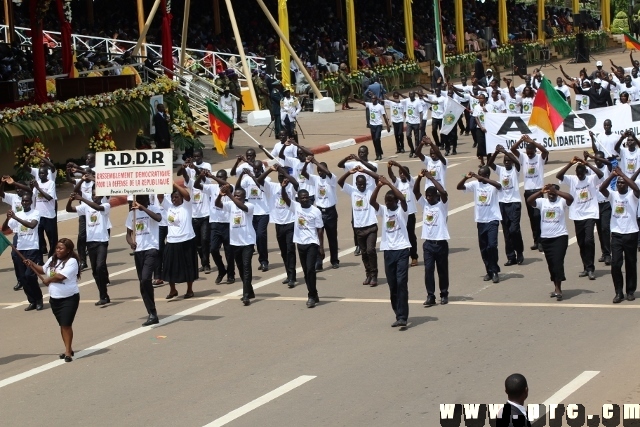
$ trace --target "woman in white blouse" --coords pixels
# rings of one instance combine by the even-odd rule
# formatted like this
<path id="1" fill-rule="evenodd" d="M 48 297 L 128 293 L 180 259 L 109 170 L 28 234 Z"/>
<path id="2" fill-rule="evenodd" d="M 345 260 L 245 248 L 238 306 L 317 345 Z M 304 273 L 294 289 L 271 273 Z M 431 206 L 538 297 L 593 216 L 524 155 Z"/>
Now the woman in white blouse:
<path id="1" fill-rule="evenodd" d="M 27 266 L 34 269 L 39 274 L 44 275 L 43 283 L 49 287 L 50 305 L 61 329 L 61 333 L 65 348 L 65 352 L 60 354 L 59 358 L 71 363 L 74 352 L 72 348 L 73 332 L 72 325 L 79 306 L 80 298 L 78 284 L 80 278 L 79 263 L 79 256 L 74 250 L 74 244 L 70 239 L 62 238 L 57 243 L 53 254 L 43 266 L 34 263 L 30 260 L 23 261 Z"/>

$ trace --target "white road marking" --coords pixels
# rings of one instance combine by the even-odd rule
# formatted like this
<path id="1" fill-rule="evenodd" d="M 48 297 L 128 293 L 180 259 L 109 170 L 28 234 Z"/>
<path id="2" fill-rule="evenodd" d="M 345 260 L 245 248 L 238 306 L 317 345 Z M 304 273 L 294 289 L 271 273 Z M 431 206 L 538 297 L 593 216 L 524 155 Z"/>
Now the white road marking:
<path id="1" fill-rule="evenodd" d="M 317 376 L 303 375 L 248 403 L 236 409 L 204 426 L 207 427 L 219 427 L 223 426 L 255 409 L 256 409 L 285 394 L 315 378 Z"/>
<path id="2" fill-rule="evenodd" d="M 555 393 L 545 401 L 542 403 L 547 407 L 551 404 L 559 404 L 585 384 L 601 372 L 599 371 L 585 371 Z"/>

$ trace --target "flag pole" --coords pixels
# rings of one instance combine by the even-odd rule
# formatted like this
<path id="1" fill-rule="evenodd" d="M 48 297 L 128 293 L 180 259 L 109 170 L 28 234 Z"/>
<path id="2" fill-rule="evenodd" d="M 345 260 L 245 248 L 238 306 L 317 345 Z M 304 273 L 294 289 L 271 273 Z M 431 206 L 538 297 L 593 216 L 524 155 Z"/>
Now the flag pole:
<path id="1" fill-rule="evenodd" d="M 27 259 L 16 249 L 14 245 L 10 243 L 9 245 L 16 254 L 20 257 L 22 261 L 26 261 Z M 33 265 L 29 265 L 29 266 L 40 280 L 44 283 L 44 277 L 41 276 L 38 272 Z"/>
<path id="2" fill-rule="evenodd" d="M 132 221 L 133 229 L 132 236 L 132 240 L 135 245 L 136 241 L 136 214 L 137 208 L 133 208 L 133 204 L 132 205 L 132 212 L 133 210 L 132 217 Z M 133 203 L 138 203 L 137 202 L 137 197 L 135 194 L 133 198 Z"/>
<path id="3" fill-rule="evenodd" d="M 274 158 L 272 155 L 265 150 L 262 150 L 264 146 L 252 136 L 244 129 L 242 127 L 238 126 L 239 129 L 245 134 L 254 142 L 259 146 L 264 153 L 272 160 L 274 160 L 280 163 L 279 159 Z"/>

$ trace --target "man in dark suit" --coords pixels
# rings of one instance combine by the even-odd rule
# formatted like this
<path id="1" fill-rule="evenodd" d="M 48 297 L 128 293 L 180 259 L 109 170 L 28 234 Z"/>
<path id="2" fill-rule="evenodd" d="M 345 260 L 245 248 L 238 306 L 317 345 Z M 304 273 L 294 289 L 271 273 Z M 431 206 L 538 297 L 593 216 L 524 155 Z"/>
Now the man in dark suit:
<path id="1" fill-rule="evenodd" d="M 489 69 L 486 70 L 486 75 L 482 78 L 478 80 L 478 84 L 481 86 L 486 87 L 484 88 L 489 87 L 492 80 L 496 80 L 499 86 L 500 81 L 494 78 L 493 74 L 493 70 L 489 68 Z"/>
<path id="2" fill-rule="evenodd" d="M 441 66 L 440 62 L 436 60 L 434 63 L 434 66 L 432 78 L 432 89 L 436 90 L 434 89 L 437 87 L 443 88 L 444 86 L 444 79 L 441 71 L 440 70 L 440 66 Z"/>
<path id="3" fill-rule="evenodd" d="M 168 114 L 166 114 L 164 104 L 158 104 L 156 113 L 153 117 L 153 122 L 155 130 L 154 140 L 156 144 L 156 148 L 161 149 L 166 148 L 170 148 L 170 141 L 169 118 Z"/>
<path id="4" fill-rule="evenodd" d="M 475 78 L 479 81 L 483 78 L 485 77 L 484 67 L 483 65 L 482 58 L 482 54 L 477 52 L 476 56 L 476 60 L 474 64 L 474 74 Z"/>
<path id="5" fill-rule="evenodd" d="M 523 375 L 515 373 L 509 376 L 505 381 L 505 392 L 507 393 L 508 399 L 503 408 L 498 414 L 498 418 L 496 423 L 496 427 L 531 427 L 531 424 L 527 417 L 527 409 L 525 405 L 525 401 L 528 396 L 528 388 L 526 379 Z"/>
<path id="6" fill-rule="evenodd" d="M 583 89 L 574 82 L 571 83 L 577 94 L 587 95 L 589 98 L 589 109 L 602 108 L 608 106 L 612 106 L 613 104 L 611 96 L 610 91 L 601 87 L 602 81 L 597 78 L 593 80 L 593 84 L 591 88 L 587 90 Z"/>

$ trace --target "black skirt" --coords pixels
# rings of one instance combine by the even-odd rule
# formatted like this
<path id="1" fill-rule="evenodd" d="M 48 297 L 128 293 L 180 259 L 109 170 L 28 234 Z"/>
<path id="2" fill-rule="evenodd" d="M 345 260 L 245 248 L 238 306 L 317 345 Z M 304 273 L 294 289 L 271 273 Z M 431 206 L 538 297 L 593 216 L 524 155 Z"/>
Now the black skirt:
<path id="1" fill-rule="evenodd" d="M 566 279 L 564 269 L 564 261 L 568 246 L 568 235 L 564 235 L 553 238 L 539 238 L 543 248 L 546 261 L 547 262 L 551 281 L 565 281 Z"/>
<path id="2" fill-rule="evenodd" d="M 487 155 L 486 144 L 486 135 L 479 127 L 475 129 L 476 140 L 477 144 L 477 154 L 476 154 L 478 157 Z"/>
<path id="3" fill-rule="evenodd" d="M 176 243 L 167 243 L 165 247 L 163 259 L 163 270 L 162 279 L 170 283 L 179 283 L 192 282 L 198 279 L 198 263 L 195 238 L 188 241 Z"/>
<path id="4" fill-rule="evenodd" d="M 52 311 L 56 318 L 59 326 L 72 326 L 76 314 L 79 306 L 80 298 L 79 292 L 69 297 L 63 298 L 50 298 L 49 301 Z"/>

